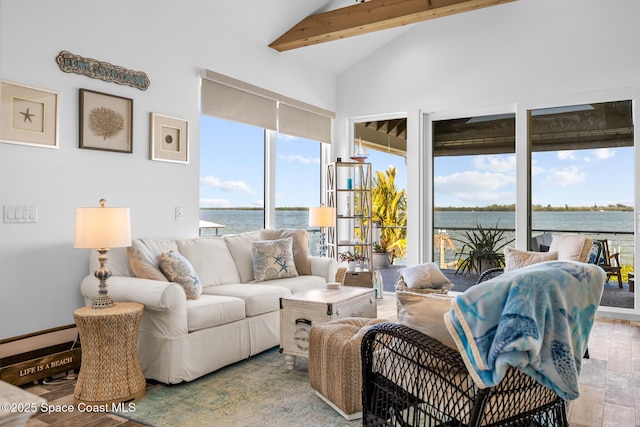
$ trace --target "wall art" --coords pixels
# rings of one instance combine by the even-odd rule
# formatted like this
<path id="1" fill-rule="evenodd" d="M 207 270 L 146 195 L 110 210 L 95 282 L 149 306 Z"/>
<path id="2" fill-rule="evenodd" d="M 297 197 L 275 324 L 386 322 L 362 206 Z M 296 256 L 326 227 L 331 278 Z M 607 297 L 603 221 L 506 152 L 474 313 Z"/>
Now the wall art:
<path id="1" fill-rule="evenodd" d="M 133 100 L 128 98 L 93 91 L 85 89 L 80 89 L 79 148 L 119 152 L 132 153 L 133 123 Z"/>
<path id="2" fill-rule="evenodd" d="M 0 81 L 0 142 L 27 145 L 48 148 L 58 148 L 58 94 L 55 92 L 5 81 Z"/>
<path id="3" fill-rule="evenodd" d="M 163 161 L 181 163 L 188 163 L 188 121 L 186 120 L 162 115 L 155 113 L 151 113 L 150 120 L 150 154 L 151 160 Z"/>

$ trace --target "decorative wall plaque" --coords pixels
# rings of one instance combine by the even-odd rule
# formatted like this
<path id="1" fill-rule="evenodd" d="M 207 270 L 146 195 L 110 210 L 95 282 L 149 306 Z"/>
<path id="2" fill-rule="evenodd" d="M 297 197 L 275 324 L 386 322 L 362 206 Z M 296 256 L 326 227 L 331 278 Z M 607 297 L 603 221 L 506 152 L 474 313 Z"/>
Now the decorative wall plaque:
<path id="1" fill-rule="evenodd" d="M 128 70 L 122 67 L 90 58 L 85 58 L 71 53 L 67 51 L 61 51 L 57 57 L 56 60 L 62 71 L 70 73 L 75 73 L 102 80 L 130 86 L 137 88 L 141 90 L 145 90 L 150 86 L 150 81 L 146 73 L 139 71 Z"/>

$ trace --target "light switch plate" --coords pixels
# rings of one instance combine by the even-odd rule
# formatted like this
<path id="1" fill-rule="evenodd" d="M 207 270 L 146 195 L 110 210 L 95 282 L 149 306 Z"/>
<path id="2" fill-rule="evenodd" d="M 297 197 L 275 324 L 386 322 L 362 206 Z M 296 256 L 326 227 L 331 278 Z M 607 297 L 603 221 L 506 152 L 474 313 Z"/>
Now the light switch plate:
<path id="1" fill-rule="evenodd" d="M 37 206 L 33 205 L 3 205 L 3 223 L 37 223 Z"/>

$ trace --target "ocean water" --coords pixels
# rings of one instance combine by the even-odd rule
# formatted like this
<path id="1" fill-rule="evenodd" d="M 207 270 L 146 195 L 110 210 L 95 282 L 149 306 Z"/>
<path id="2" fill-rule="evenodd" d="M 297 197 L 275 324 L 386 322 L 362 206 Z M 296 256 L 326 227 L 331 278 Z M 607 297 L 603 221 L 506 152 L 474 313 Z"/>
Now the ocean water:
<path id="1" fill-rule="evenodd" d="M 593 238 L 608 239 L 613 249 L 621 253 L 622 264 L 633 264 L 633 233 L 634 223 L 633 212 L 544 212 L 532 213 L 532 225 L 534 236 L 546 231 L 558 234 L 580 232 Z M 515 229 L 515 212 L 455 211 L 436 211 L 434 219 L 434 233 L 445 232 L 452 239 L 460 238 L 463 231 L 458 229 L 474 229 L 478 223 L 485 227 L 496 227 L 511 230 Z M 217 231 L 219 235 L 240 233 L 263 228 L 263 210 L 229 210 L 201 209 L 200 219 L 226 225 Z M 308 212 L 296 210 L 277 210 L 276 215 L 276 228 L 296 228 L 307 229 L 309 233 L 311 253 L 317 254 L 317 246 L 320 239 L 319 230 L 308 226 Z M 455 258 L 455 252 L 461 249 L 462 244 L 453 240 L 456 248 L 445 248 L 444 262 L 452 262 Z M 203 229 L 202 235 L 215 235 L 216 231 L 212 229 Z M 510 240 L 514 237 L 514 231 L 505 232 L 505 237 Z M 436 245 L 434 258 L 439 259 L 439 245 Z"/>

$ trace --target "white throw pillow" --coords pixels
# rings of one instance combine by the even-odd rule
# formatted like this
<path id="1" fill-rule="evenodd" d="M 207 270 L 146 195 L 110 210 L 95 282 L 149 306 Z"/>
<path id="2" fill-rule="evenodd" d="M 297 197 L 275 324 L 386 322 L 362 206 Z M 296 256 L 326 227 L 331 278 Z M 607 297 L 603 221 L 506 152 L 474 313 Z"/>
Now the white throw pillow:
<path id="1" fill-rule="evenodd" d="M 420 264 L 412 267 L 400 269 L 399 273 L 403 278 L 406 285 L 409 289 L 424 289 L 428 288 L 435 289 L 451 284 L 450 280 L 443 274 L 435 263 L 430 262 L 428 263 Z"/>
<path id="2" fill-rule="evenodd" d="M 558 260 L 558 251 L 548 252 L 539 252 L 520 250 L 506 246 L 504 250 L 505 262 L 504 272 L 508 272 L 534 264 L 546 261 Z"/>
<path id="3" fill-rule="evenodd" d="M 293 256 L 292 243 L 292 237 L 268 241 L 256 241 L 252 242 L 252 252 L 254 279 L 259 282 L 269 280 L 285 278 L 298 276 Z"/>
<path id="4" fill-rule="evenodd" d="M 202 292 L 202 288 L 197 274 L 195 270 L 188 260 L 178 252 L 172 251 L 168 253 L 162 253 L 160 260 L 160 268 L 166 277 L 172 282 L 180 284 L 184 289 L 188 300 L 195 300 L 199 298 Z"/>
<path id="5" fill-rule="evenodd" d="M 430 294 L 420 294 L 408 291 L 406 292 L 396 292 L 398 307 L 398 323 L 419 331 L 441 342 L 451 348 L 457 349 L 456 345 L 447 328 L 444 321 L 444 314 L 448 312 L 451 308 L 452 301 L 455 297 L 449 295 L 429 293 Z"/>

